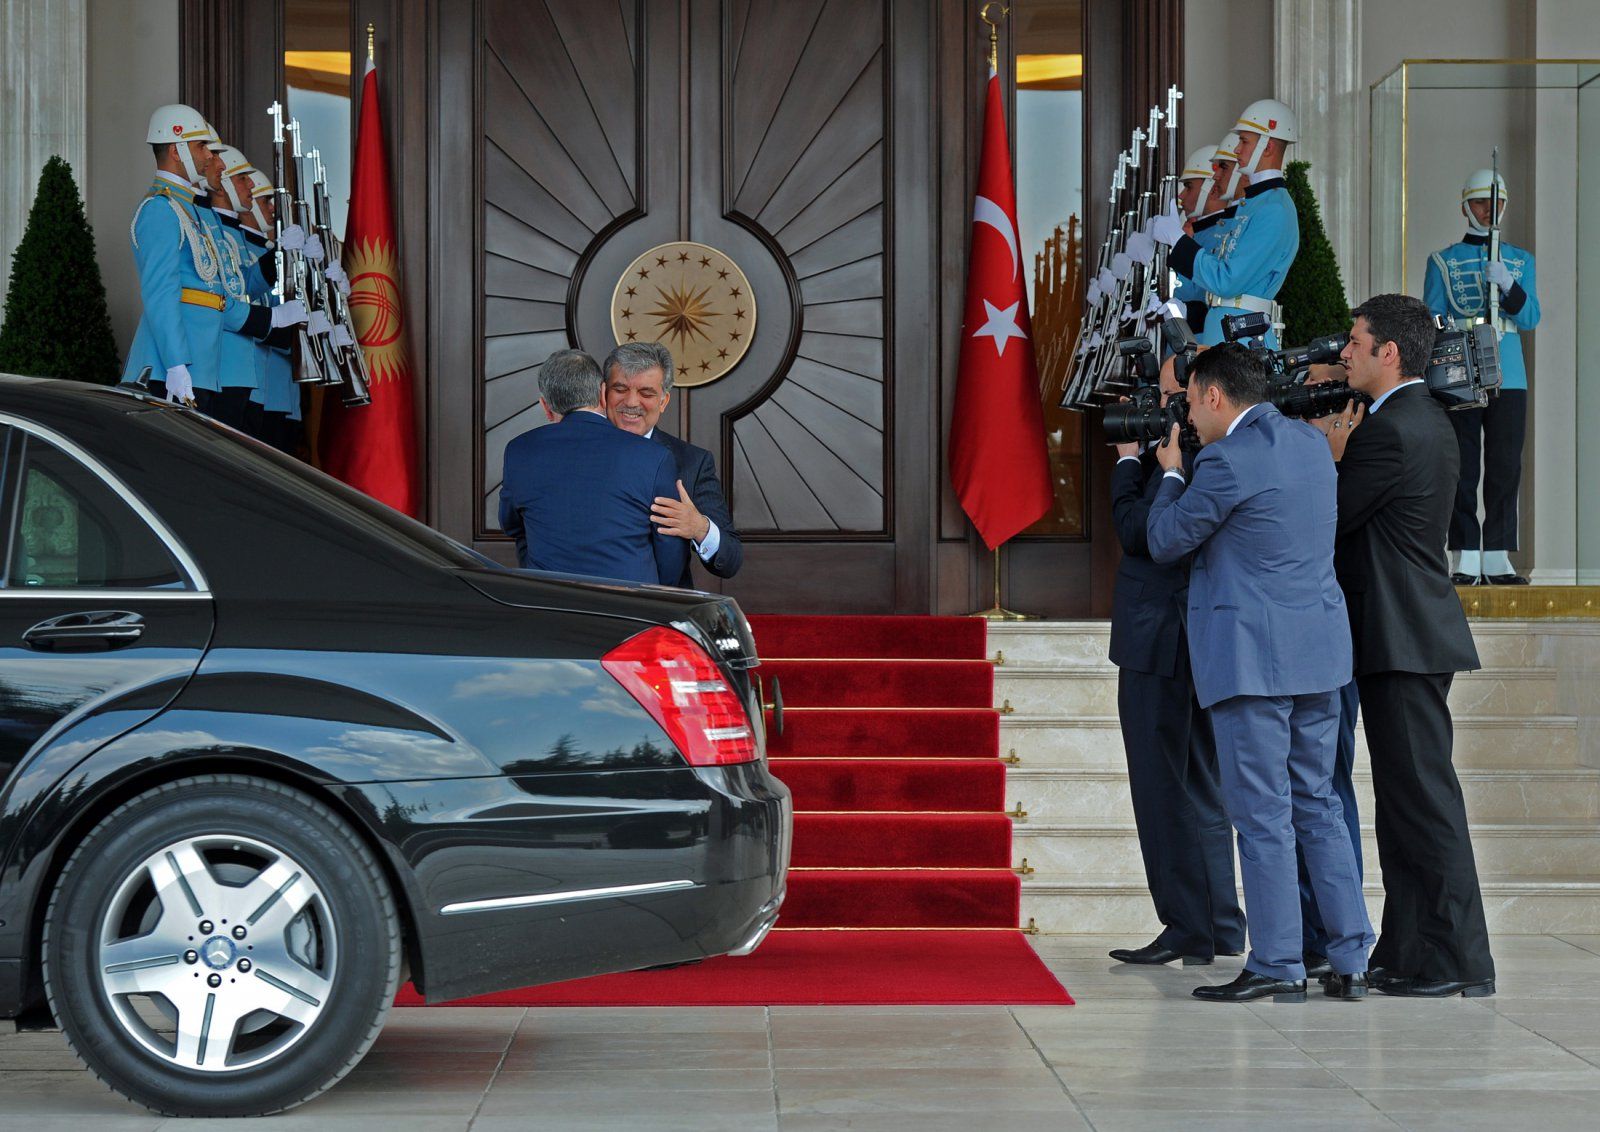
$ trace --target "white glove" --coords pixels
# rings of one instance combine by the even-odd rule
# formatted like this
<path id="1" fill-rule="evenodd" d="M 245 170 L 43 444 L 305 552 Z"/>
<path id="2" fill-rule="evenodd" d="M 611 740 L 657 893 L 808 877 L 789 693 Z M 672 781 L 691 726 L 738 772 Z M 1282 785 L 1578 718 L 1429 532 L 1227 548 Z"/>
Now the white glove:
<path id="1" fill-rule="evenodd" d="M 1484 266 L 1483 275 L 1485 281 L 1499 288 L 1502 294 L 1509 291 L 1516 283 L 1509 269 L 1503 261 L 1490 261 Z"/>
<path id="2" fill-rule="evenodd" d="M 324 335 L 331 334 L 333 328 L 324 311 L 318 309 L 314 309 L 309 312 L 308 329 L 312 335 Z"/>
<path id="3" fill-rule="evenodd" d="M 1117 280 L 1108 269 L 1101 269 L 1096 275 L 1095 280 L 1100 286 L 1102 295 L 1109 294 L 1115 290 Z"/>
<path id="4" fill-rule="evenodd" d="M 1127 254 L 1133 262 L 1148 267 L 1153 261 L 1156 249 L 1156 242 L 1143 231 L 1133 232 L 1128 238 L 1126 249 Z M 1153 218 L 1151 225 L 1155 222 Z"/>
<path id="5" fill-rule="evenodd" d="M 348 326 L 342 323 L 334 325 L 331 339 L 334 344 L 341 347 L 353 348 L 356 344 Z"/>
<path id="6" fill-rule="evenodd" d="M 307 313 L 304 301 L 295 298 L 270 308 L 271 320 L 272 329 L 302 324 L 307 321 Z"/>
<path id="7" fill-rule="evenodd" d="M 350 292 L 350 287 L 346 271 L 338 261 L 330 261 L 325 268 L 325 274 L 328 279 L 334 282 L 342 294 L 348 296 Z"/>
<path id="8" fill-rule="evenodd" d="M 1088 349 L 1093 350 L 1100 348 L 1104 341 L 1104 338 L 1101 332 L 1097 330 L 1090 335 L 1088 342 Z"/>
<path id="9" fill-rule="evenodd" d="M 194 395 L 192 379 L 186 365 L 179 364 L 166 370 L 165 380 L 167 400 L 175 403 L 186 404 L 193 403 Z"/>
<path id="10" fill-rule="evenodd" d="M 1169 304 L 1161 299 L 1158 293 L 1151 292 L 1145 307 L 1144 313 L 1148 315 L 1163 315 L 1170 313 L 1167 309 Z"/>
<path id="11" fill-rule="evenodd" d="M 304 247 L 306 240 L 304 228 L 296 224 L 291 224 L 284 228 L 278 240 L 278 245 L 282 250 L 291 252 L 299 251 Z"/>
<path id="12" fill-rule="evenodd" d="M 305 239 L 302 253 L 309 262 L 320 263 L 326 259 L 325 251 L 319 236 L 313 235 Z"/>
<path id="13" fill-rule="evenodd" d="M 1126 279 L 1132 267 L 1132 261 L 1126 252 L 1118 252 L 1113 257 L 1110 268 L 1110 273 L 1116 281 L 1121 281 Z"/>
<path id="14" fill-rule="evenodd" d="M 1097 278 L 1090 281 L 1086 291 L 1085 298 L 1086 303 L 1092 305 L 1098 303 L 1103 294 L 1103 291 Z"/>
<path id="15" fill-rule="evenodd" d="M 1149 234 L 1155 242 L 1166 245 L 1174 245 L 1185 235 L 1182 217 L 1175 202 L 1167 211 L 1153 218 L 1149 225 Z"/>

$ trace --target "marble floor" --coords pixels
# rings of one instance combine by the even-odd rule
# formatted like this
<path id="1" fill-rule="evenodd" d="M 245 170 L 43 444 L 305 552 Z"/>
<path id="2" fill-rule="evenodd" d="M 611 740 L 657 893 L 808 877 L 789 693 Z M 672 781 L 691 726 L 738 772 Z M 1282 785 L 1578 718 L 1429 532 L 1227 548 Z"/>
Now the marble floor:
<path id="1" fill-rule="evenodd" d="M 319 1100 L 271 1122 L 271 1128 L 397 1132 L 616 1129 L 631 1132 L 861 1129 L 882 1132 L 1099 1130 L 1519 1129 L 1542 1132 L 1600 1128 L 1600 936 L 1503 936 L 1496 939 L 1500 994 L 1491 999 L 1422 1002 L 1383 998 L 1232 1007 L 1195 1003 L 1187 993 L 1196 982 L 1230 980 L 1241 961 L 1225 959 L 1212 968 L 1126 969 L 1105 958 L 1106 947 L 1145 941 L 1075 935 L 1036 938 L 1037 949 L 1080 1001 L 1077 1007 L 606 1009 L 460 1009 L 395 1011 L 373 1051 L 349 1078 Z M 0 1130 L 130 1132 L 203 1124 L 149 1116 L 112 1095 L 80 1068 L 58 1034 L 0 1034 Z"/>

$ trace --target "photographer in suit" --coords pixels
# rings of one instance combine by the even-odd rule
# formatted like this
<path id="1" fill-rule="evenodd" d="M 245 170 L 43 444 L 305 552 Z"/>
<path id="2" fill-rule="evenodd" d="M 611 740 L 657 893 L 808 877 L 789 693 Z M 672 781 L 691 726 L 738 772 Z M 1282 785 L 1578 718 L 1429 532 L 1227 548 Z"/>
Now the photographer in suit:
<path id="1" fill-rule="evenodd" d="M 1348 604 L 1356 674 L 1372 766 L 1377 844 L 1386 894 L 1379 941 L 1371 956 L 1373 986 L 1386 994 L 1421 997 L 1494 994 L 1494 970 L 1462 792 L 1452 764 L 1452 722 L 1446 698 L 1455 672 L 1480 666 L 1469 627 L 1447 571 L 1444 549 L 1459 475 L 1459 446 L 1447 414 L 1422 380 L 1437 333 L 1425 303 L 1401 294 L 1375 296 L 1352 312 L 1355 323 L 1342 356 L 1352 387 L 1373 399 L 1370 411 L 1355 408 L 1321 422 L 1338 469 L 1338 576 Z"/>
<path id="2" fill-rule="evenodd" d="M 742 566 L 742 547 L 710 452 L 667 433 L 657 425 L 672 397 L 674 360 L 662 343 L 626 342 L 615 347 L 604 361 L 606 412 L 613 425 L 667 448 L 676 464 L 678 481 L 674 493 L 655 498 L 651 518 L 660 534 L 686 539 L 703 566 L 716 577 L 732 578 Z M 663 580 L 683 588 L 696 588 L 687 559 L 680 578 Z"/>
<path id="3" fill-rule="evenodd" d="M 1164 475 L 1150 447 L 1131 442 L 1117 445 L 1118 459 L 1112 478 L 1112 515 L 1123 552 L 1116 576 L 1109 657 L 1118 667 L 1118 708 L 1138 837 L 1150 893 L 1163 931 L 1146 947 L 1112 949 L 1110 957 L 1129 964 L 1164 964 L 1181 957 L 1185 966 L 1210 964 L 1216 954 L 1238 954 L 1244 950 L 1244 915 L 1238 904 L 1229 824 L 1219 792 L 1216 757 L 1209 721 L 1196 701 L 1183 621 L 1190 562 L 1159 564 L 1151 559 L 1146 534 L 1148 514 Z M 1159 373 L 1163 405 L 1180 390 L 1170 356 Z"/>
<path id="4" fill-rule="evenodd" d="M 1188 385 L 1189 417 L 1203 444 L 1188 482 L 1175 426 L 1156 456 L 1165 473 L 1148 515 L 1147 538 L 1152 559 L 1170 565 L 1193 553 L 1188 604 L 1189 648 L 1199 703 L 1210 710 L 1225 805 L 1237 833 L 1251 948 L 1241 975 L 1226 985 L 1196 987 L 1193 996 L 1207 1001 L 1240 1002 L 1267 997 L 1303 1002 L 1306 985 L 1295 846 L 1303 849 L 1329 939 L 1327 956 L 1333 968 L 1324 992 L 1340 998 L 1364 998 L 1370 931 L 1341 805 L 1331 786 L 1339 722 L 1339 690 L 1352 671 L 1349 626 L 1333 567 L 1338 481 L 1323 438 L 1307 424 L 1286 418 L 1266 400 L 1270 375 L 1265 360 L 1244 346 L 1226 343 L 1197 356 Z"/>

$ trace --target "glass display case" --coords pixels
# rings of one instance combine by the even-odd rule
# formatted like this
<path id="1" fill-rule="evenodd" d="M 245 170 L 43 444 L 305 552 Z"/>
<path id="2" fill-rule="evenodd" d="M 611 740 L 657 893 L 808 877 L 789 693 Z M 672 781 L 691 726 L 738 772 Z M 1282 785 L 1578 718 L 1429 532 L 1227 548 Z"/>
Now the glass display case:
<path id="1" fill-rule="evenodd" d="M 1462 185 L 1470 173 L 1491 166 L 1495 154 L 1508 191 L 1501 238 L 1535 254 L 1541 319 L 1536 329 L 1522 334 L 1529 378 L 1527 431 L 1520 496 L 1520 543 L 1511 560 L 1538 585 L 1600 585 L 1600 339 L 1586 315 L 1600 298 L 1600 60 L 1429 60 L 1406 60 L 1371 86 L 1369 112 L 1369 293 L 1399 291 L 1421 296 L 1430 255 L 1463 238 Z"/>

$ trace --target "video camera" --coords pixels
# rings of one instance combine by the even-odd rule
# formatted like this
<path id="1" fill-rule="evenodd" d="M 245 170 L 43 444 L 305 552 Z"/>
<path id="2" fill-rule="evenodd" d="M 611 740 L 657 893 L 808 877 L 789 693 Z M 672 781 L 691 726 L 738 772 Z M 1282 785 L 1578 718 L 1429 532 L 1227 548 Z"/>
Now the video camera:
<path id="1" fill-rule="evenodd" d="M 1147 443 L 1166 440 L 1175 424 L 1180 428 L 1179 444 L 1187 451 L 1198 451 L 1199 439 L 1189 420 L 1186 392 L 1172 394 L 1164 407 L 1159 386 L 1159 365 L 1152 340 L 1140 336 L 1118 340 L 1118 354 L 1127 360 L 1128 371 L 1135 387 L 1125 401 L 1106 406 L 1103 412 L 1102 427 L 1109 443 Z M 1163 320 L 1162 332 L 1166 347 L 1174 356 L 1175 376 L 1180 387 L 1187 386 L 1187 366 L 1199 349 L 1185 319 L 1173 317 Z"/>
<path id="2" fill-rule="evenodd" d="M 1370 404 L 1370 398 L 1350 388 L 1345 381 L 1305 384 L 1310 367 L 1319 364 L 1337 364 L 1348 339 L 1347 333 L 1320 337 L 1303 346 L 1270 352 L 1263 341 L 1272 323 L 1266 314 L 1248 313 L 1222 318 L 1224 340 L 1239 341 L 1263 354 L 1272 372 L 1270 400 L 1285 416 L 1307 420 L 1342 411 L 1353 399 Z M 1436 335 L 1430 358 L 1422 376 L 1430 393 L 1448 410 L 1483 407 L 1501 385 L 1498 339 L 1492 326 L 1480 323 L 1466 330 L 1450 329 L 1442 318 L 1435 317 Z"/>

